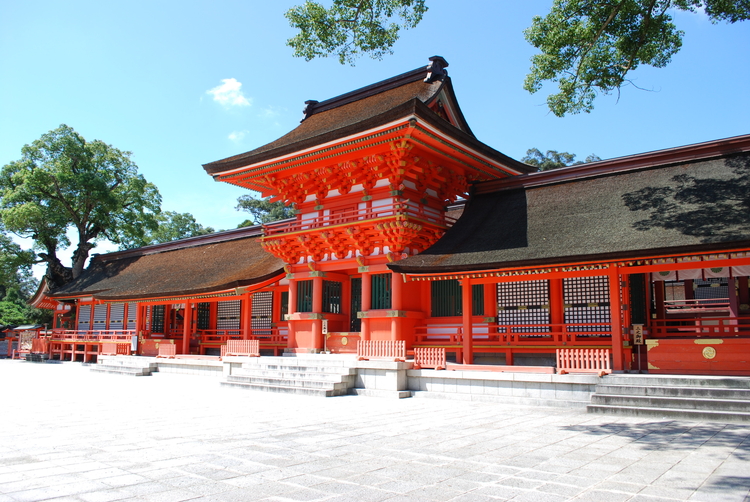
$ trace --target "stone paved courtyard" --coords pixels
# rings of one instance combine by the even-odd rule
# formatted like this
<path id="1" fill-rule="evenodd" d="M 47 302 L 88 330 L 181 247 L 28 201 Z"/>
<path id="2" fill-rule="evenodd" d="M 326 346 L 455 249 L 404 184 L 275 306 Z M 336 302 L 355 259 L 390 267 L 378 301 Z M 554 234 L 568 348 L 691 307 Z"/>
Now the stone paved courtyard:
<path id="1" fill-rule="evenodd" d="M 222 389 L 215 378 L 160 374 L 139 378 L 94 374 L 79 363 L 39 364 L 0 359 L 0 380 L 3 385 L 0 406 L 0 502 L 51 500 L 62 501 L 282 501 L 589 501 L 596 502 L 689 500 L 704 501 L 750 501 L 750 426 L 603 417 L 575 410 L 429 399 L 392 400 L 360 397 L 313 398 Z"/>

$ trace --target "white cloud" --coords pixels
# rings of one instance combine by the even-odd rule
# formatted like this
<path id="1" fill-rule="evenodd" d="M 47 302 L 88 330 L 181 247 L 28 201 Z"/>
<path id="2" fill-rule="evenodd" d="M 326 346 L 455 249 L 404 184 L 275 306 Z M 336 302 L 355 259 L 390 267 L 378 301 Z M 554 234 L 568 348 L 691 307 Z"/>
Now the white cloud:
<path id="1" fill-rule="evenodd" d="M 248 131 L 233 131 L 233 132 L 229 134 L 228 139 L 229 139 L 234 142 L 238 143 L 242 141 L 246 135 Z"/>
<path id="2" fill-rule="evenodd" d="M 279 117 L 282 113 L 282 109 L 270 105 L 263 109 L 259 115 L 259 117 L 269 119 L 273 119 Z"/>
<path id="3" fill-rule="evenodd" d="M 246 97 L 241 90 L 242 83 L 233 78 L 228 79 L 222 79 L 222 84 L 205 92 L 208 94 L 212 95 L 214 100 L 226 108 L 237 106 L 251 106 L 251 100 Z"/>

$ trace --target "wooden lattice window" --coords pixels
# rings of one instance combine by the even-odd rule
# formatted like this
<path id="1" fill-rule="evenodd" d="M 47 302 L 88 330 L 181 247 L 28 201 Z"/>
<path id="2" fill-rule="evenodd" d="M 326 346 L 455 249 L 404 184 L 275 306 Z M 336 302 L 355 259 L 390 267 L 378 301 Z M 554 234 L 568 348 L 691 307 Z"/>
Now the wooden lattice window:
<path id="1" fill-rule="evenodd" d="M 289 299 L 289 291 L 282 291 L 280 297 L 281 295 L 280 302 L 280 320 L 285 320 L 285 316 L 289 313 L 288 309 Z"/>
<path id="2" fill-rule="evenodd" d="M 448 280 L 431 281 L 431 317 L 440 317 L 457 316 L 461 315 L 462 309 L 462 301 L 461 286 L 458 280 L 452 279 Z"/>
<path id="3" fill-rule="evenodd" d="M 351 288 L 350 303 L 350 332 L 357 332 L 361 331 L 361 320 L 358 316 L 358 312 L 361 311 L 362 305 L 362 279 L 358 277 L 356 278 L 351 278 L 350 283 Z"/>
<path id="4" fill-rule="evenodd" d="M 710 300 L 702 303 L 711 303 L 711 300 L 716 299 L 717 301 L 722 298 L 725 302 L 729 297 L 728 278 L 709 278 L 705 280 L 698 279 L 693 281 L 694 295 L 694 299 L 706 300 Z"/>
<path id="5" fill-rule="evenodd" d="M 432 317 L 438 317 L 461 316 L 463 313 L 462 300 L 462 287 L 457 279 L 449 279 L 451 280 L 431 281 L 431 313 Z M 472 285 L 472 315 L 477 316 L 484 315 L 484 287 L 481 285 Z"/>
<path id="6" fill-rule="evenodd" d="M 256 293 L 252 295 L 252 311 L 251 328 L 254 335 L 270 335 L 272 326 L 273 293 L 270 291 Z"/>
<path id="7" fill-rule="evenodd" d="M 99 304 L 94 306 L 94 324 L 92 330 L 97 331 L 102 331 L 106 329 L 107 317 L 107 304 Z"/>
<path id="8" fill-rule="evenodd" d="M 312 312 L 313 280 L 305 280 L 303 281 L 297 281 L 297 288 L 296 312 Z"/>
<path id="9" fill-rule="evenodd" d="M 549 303 L 549 281 L 545 280 L 502 283 L 497 283 L 498 317 L 498 325 L 516 325 L 511 328 L 512 333 L 550 332 L 549 326 L 544 326 L 550 324 Z M 522 325 L 543 325 L 541 326 L 524 326 Z"/>
<path id="10" fill-rule="evenodd" d="M 211 329 L 211 312 L 210 303 L 206 302 L 202 302 L 197 304 L 197 329 L 202 330 L 206 330 Z"/>
<path id="11" fill-rule="evenodd" d="M 374 274 L 371 278 L 371 309 L 391 309 L 392 282 L 391 284 L 392 274 L 387 273 L 385 274 Z"/>
<path id="12" fill-rule="evenodd" d="M 127 330 L 134 330 L 137 328 L 136 323 L 137 325 L 137 313 L 138 305 L 135 303 L 128 303 L 127 310 Z"/>
<path id="13" fill-rule="evenodd" d="M 238 330 L 240 327 L 241 300 L 231 300 L 226 301 L 218 302 L 217 307 L 217 330 Z"/>
<path id="14" fill-rule="evenodd" d="M 337 314 L 341 313 L 341 305 L 342 283 L 337 281 L 323 281 L 323 312 Z"/>
<path id="15" fill-rule="evenodd" d="M 152 306 L 151 319 L 151 333 L 164 333 L 165 315 L 165 306 L 163 305 Z"/>
<path id="16" fill-rule="evenodd" d="M 123 329 L 124 322 L 125 304 L 123 303 L 114 303 L 110 304 L 109 319 L 109 329 L 114 330 L 119 330 Z"/>
<path id="17" fill-rule="evenodd" d="M 602 323 L 594 326 L 575 325 L 567 327 L 568 331 L 590 332 L 595 331 L 609 331 L 611 319 L 610 311 L 609 280 L 608 276 L 565 278 L 563 282 L 564 312 L 564 322 L 569 325 L 578 322 L 591 324 Z"/>
<path id="18" fill-rule="evenodd" d="M 89 331 L 90 327 L 91 305 L 80 305 L 78 310 L 77 321 L 77 330 L 82 331 Z"/>

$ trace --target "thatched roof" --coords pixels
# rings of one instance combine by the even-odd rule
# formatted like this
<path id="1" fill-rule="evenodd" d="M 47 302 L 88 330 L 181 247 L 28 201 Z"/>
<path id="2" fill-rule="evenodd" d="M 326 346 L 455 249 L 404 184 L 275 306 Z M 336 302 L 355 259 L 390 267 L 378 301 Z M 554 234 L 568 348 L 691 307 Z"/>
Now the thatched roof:
<path id="1" fill-rule="evenodd" d="M 443 273 L 650 256 L 666 253 L 721 250 L 750 246 L 750 135 L 735 138 L 553 171 L 478 184 L 460 219 L 436 244 L 420 254 L 389 265 L 395 271 L 405 273 Z"/>
<path id="2" fill-rule="evenodd" d="M 504 155 L 481 142 L 473 135 L 458 105 L 450 78 L 445 74 L 429 82 L 431 66 L 426 66 L 321 102 L 309 101 L 305 110 L 305 117 L 298 127 L 276 140 L 249 152 L 203 165 L 208 174 L 215 175 L 304 150 L 364 132 L 406 117 L 415 116 L 475 150 L 519 172 L 529 172 L 533 168 Z M 440 97 L 454 113 L 455 125 L 436 114 L 428 106 Z M 442 58 L 436 57 L 441 63 L 447 64 Z"/>
<path id="3" fill-rule="evenodd" d="M 261 233 L 260 227 L 249 227 L 230 231 L 126 251 L 95 256 L 83 274 L 72 282 L 52 292 L 50 296 L 54 298 L 67 298 L 92 295 L 96 298 L 106 300 L 186 296 L 216 292 L 260 283 L 282 274 L 284 263 L 262 249 L 259 240 Z"/>

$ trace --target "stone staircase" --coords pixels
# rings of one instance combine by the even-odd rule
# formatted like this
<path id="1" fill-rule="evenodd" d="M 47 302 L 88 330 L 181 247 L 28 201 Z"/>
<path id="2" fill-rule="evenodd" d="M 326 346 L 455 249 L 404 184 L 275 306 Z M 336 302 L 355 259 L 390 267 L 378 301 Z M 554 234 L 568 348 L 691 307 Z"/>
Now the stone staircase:
<path id="1" fill-rule="evenodd" d="M 236 368 L 221 382 L 222 386 L 240 388 L 250 390 L 328 397 L 346 395 L 354 387 L 357 373 L 353 365 L 355 361 L 350 357 L 342 358 L 329 355 L 306 355 L 295 357 L 291 356 L 251 358 L 242 364 L 241 368 Z"/>
<path id="2" fill-rule="evenodd" d="M 618 375 L 604 376 L 597 386 L 587 409 L 589 413 L 681 419 L 685 420 L 745 423 L 750 423 L 750 377 L 735 377 L 651 375 Z"/>
<path id="3" fill-rule="evenodd" d="M 92 365 L 90 370 L 93 372 L 117 374 L 132 376 L 150 376 L 154 371 L 158 371 L 157 363 L 151 357 L 131 356 L 120 356 L 100 356 L 98 364 Z"/>

